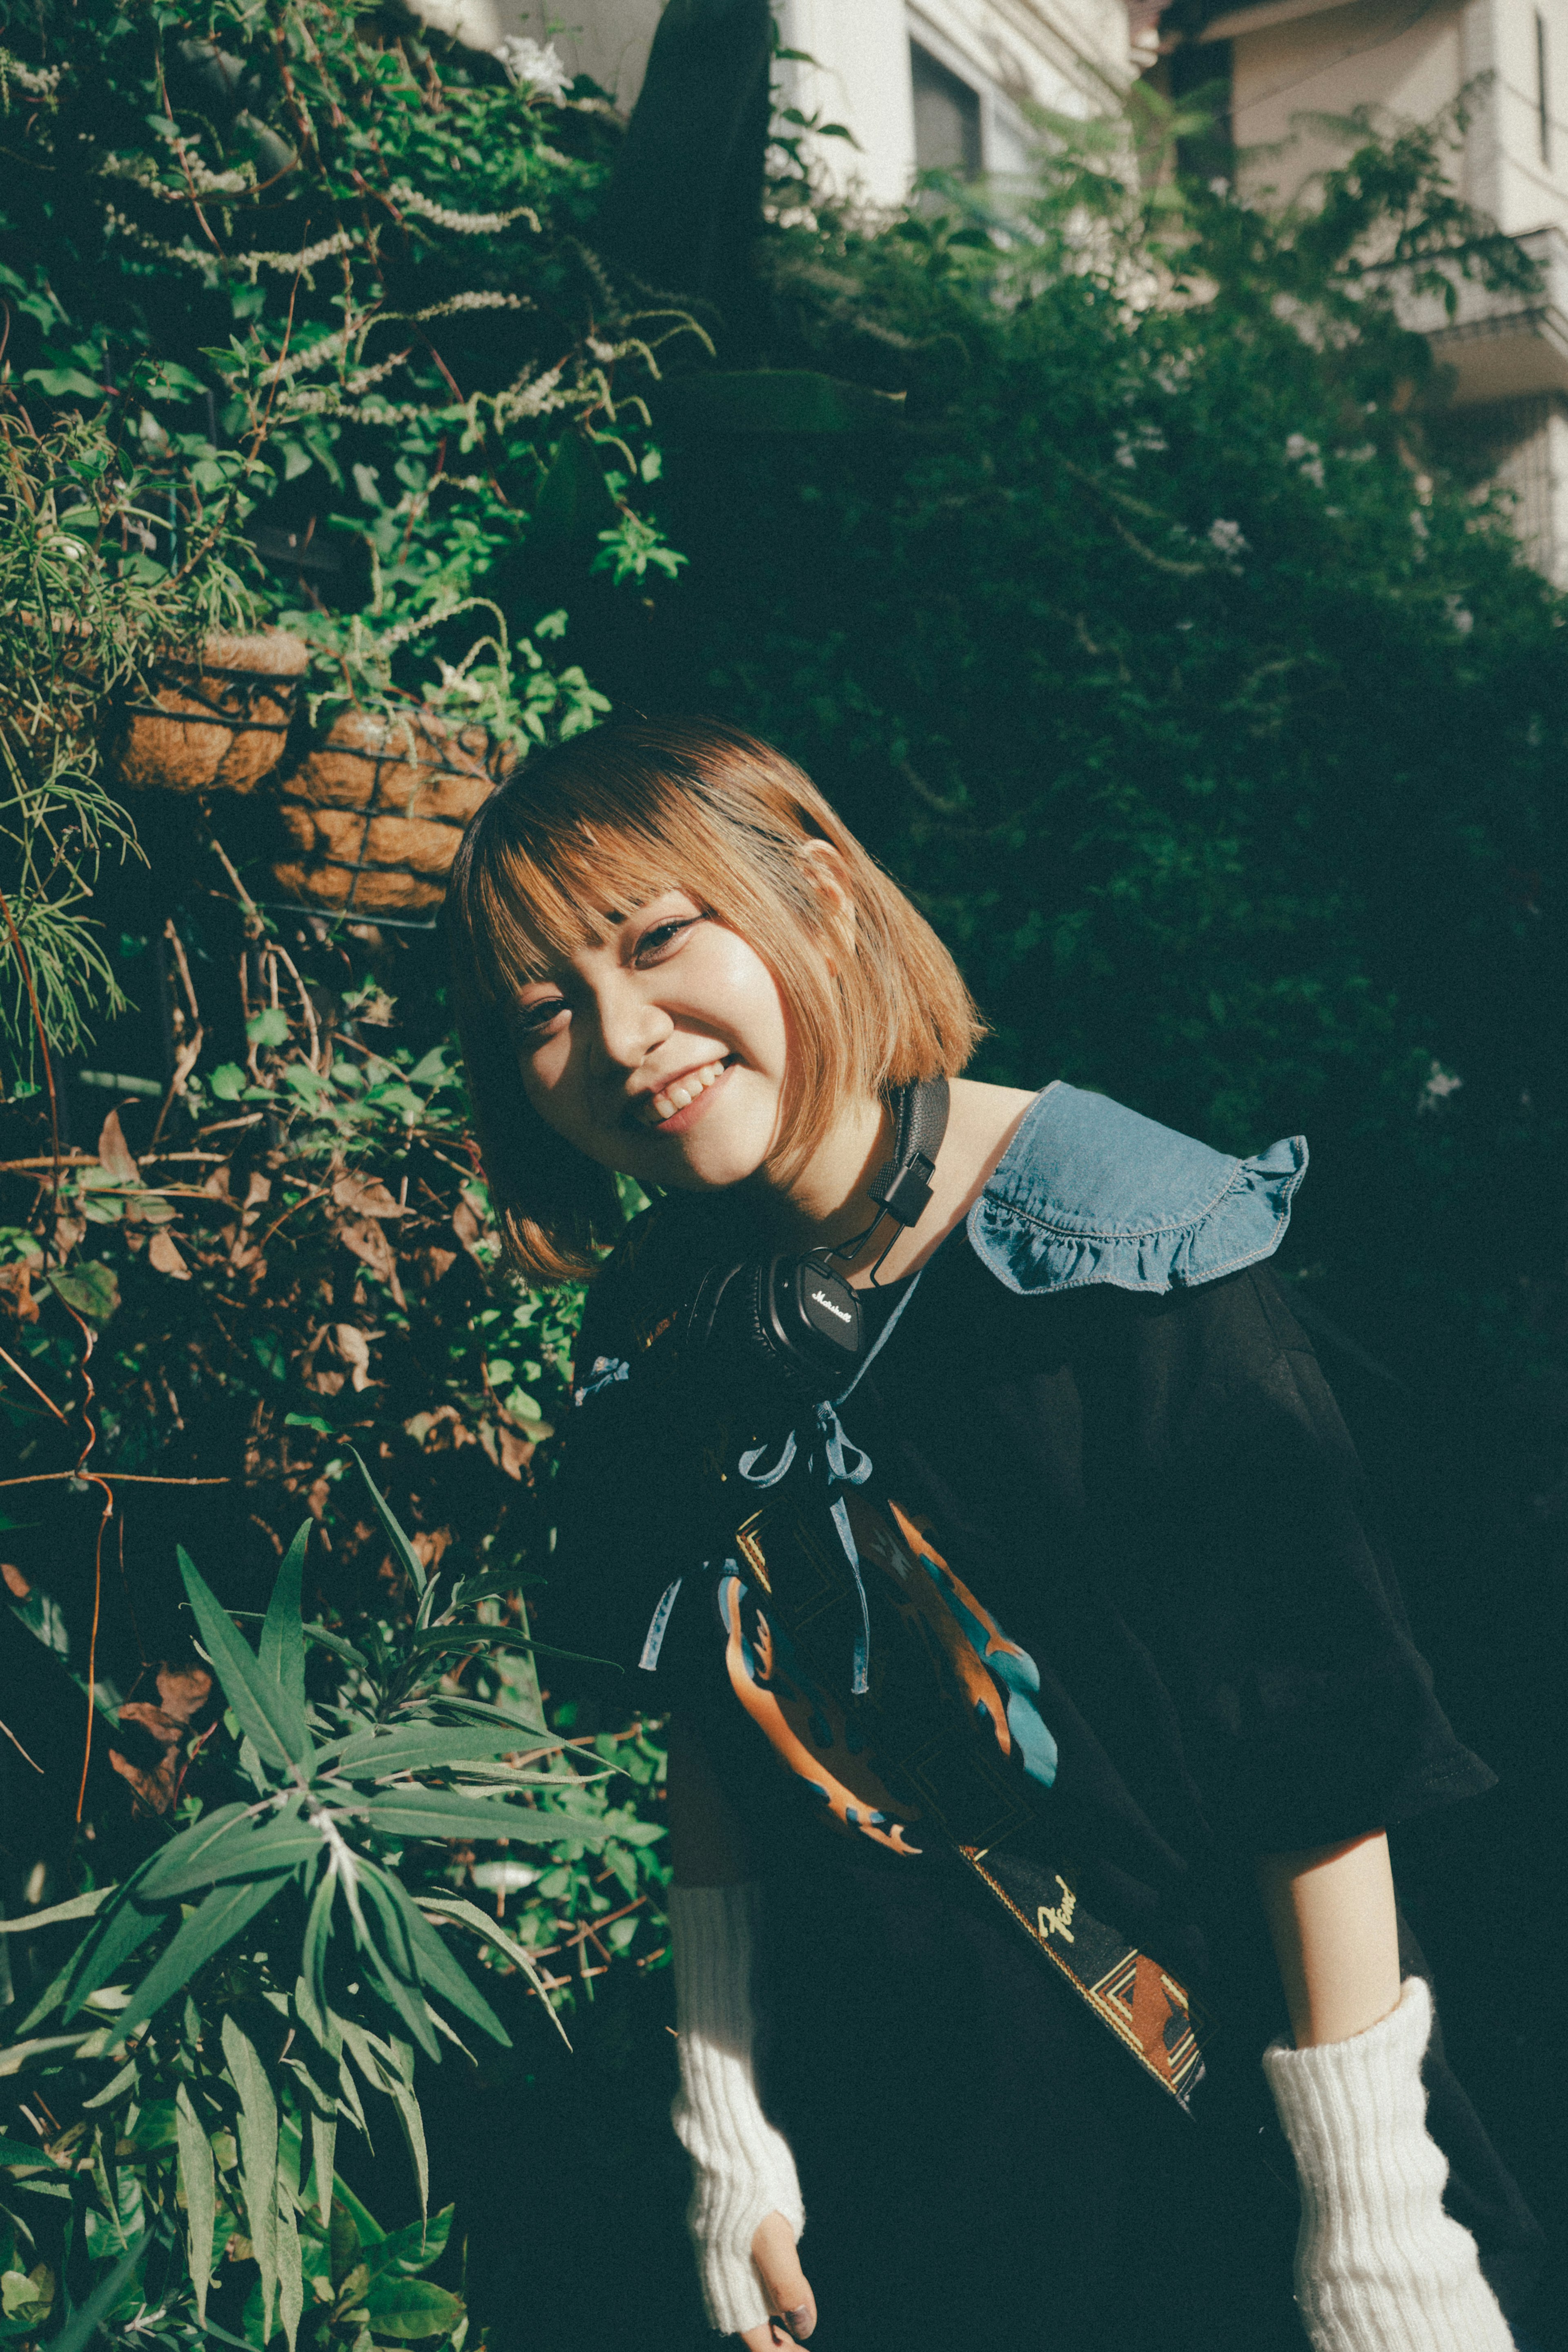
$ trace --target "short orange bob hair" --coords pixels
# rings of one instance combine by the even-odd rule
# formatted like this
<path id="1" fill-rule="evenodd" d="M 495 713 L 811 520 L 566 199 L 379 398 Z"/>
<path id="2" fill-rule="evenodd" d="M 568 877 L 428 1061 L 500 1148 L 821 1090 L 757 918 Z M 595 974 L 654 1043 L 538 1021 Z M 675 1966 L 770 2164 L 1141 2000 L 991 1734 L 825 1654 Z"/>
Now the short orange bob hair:
<path id="1" fill-rule="evenodd" d="M 614 719 L 529 757 L 468 824 L 453 868 L 445 908 L 459 1032 L 491 1196 L 512 1256 L 527 1274 L 550 1280 L 590 1274 L 623 1223 L 612 1176 L 549 1130 L 527 1101 L 503 1013 L 509 998 L 601 932 L 604 915 L 681 888 L 748 942 L 772 971 L 783 999 L 790 1038 L 777 1171 L 786 1176 L 806 1162 L 846 1099 L 963 1068 L 983 1028 L 950 953 L 797 766 L 761 740 L 717 719 Z M 856 910 L 852 954 L 801 851 L 811 841 L 832 845 Z"/>

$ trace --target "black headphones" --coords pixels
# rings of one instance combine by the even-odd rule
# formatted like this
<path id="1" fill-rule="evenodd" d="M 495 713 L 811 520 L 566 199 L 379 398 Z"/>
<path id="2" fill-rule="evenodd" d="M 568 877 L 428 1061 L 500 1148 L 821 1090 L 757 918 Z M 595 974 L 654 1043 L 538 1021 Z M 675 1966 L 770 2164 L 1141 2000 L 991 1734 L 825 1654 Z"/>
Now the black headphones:
<path id="1" fill-rule="evenodd" d="M 900 1087 L 893 1098 L 896 1126 L 894 1153 L 867 1189 L 878 1213 L 865 1230 L 832 1250 L 723 1260 L 706 1272 L 675 1336 L 682 1364 L 701 1367 L 703 1377 L 746 1399 L 782 1392 L 794 1402 L 815 1402 L 840 1393 L 854 1376 L 865 1354 L 865 1333 L 858 1295 L 829 1262 L 856 1256 L 887 1219 L 899 1230 L 915 1226 L 929 1202 L 936 1160 L 949 1118 L 949 1087 L 945 1076 Z M 895 1229 L 872 1272 L 873 1282 L 898 1236 Z"/>

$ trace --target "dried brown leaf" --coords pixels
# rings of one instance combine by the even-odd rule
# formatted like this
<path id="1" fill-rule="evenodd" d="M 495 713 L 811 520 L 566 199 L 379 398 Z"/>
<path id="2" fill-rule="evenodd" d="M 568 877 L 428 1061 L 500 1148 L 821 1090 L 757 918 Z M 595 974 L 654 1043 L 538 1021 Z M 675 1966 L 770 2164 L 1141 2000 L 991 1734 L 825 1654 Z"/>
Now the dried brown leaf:
<path id="1" fill-rule="evenodd" d="M 380 1179 L 347 1172 L 338 1179 L 332 1188 L 332 1198 L 337 1205 L 356 1216 L 381 1219 L 396 1219 L 410 1213 L 400 1204 Z"/>
<path id="2" fill-rule="evenodd" d="M 192 1271 L 168 1231 L 161 1228 L 152 1234 L 148 1249 L 149 1263 L 160 1272 L 180 1280 L 190 1280 Z"/>
<path id="3" fill-rule="evenodd" d="M 128 1146 L 121 1129 L 117 1109 L 110 1109 L 102 1126 L 99 1142 L 99 1160 L 106 1173 L 117 1183 L 132 1184 L 140 1181 L 139 1168 Z"/>

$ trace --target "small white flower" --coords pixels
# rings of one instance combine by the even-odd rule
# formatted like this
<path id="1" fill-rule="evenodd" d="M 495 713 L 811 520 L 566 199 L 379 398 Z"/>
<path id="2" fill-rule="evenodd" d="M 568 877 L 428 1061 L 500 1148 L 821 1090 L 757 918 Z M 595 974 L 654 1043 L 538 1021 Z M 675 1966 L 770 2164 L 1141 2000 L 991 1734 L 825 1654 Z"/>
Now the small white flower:
<path id="1" fill-rule="evenodd" d="M 1429 1072 L 1417 1101 L 1418 1111 L 1425 1113 L 1437 1109 L 1462 1087 L 1463 1081 L 1460 1076 L 1445 1069 L 1437 1059 L 1432 1058 Z"/>
<path id="2" fill-rule="evenodd" d="M 1239 557 L 1247 548 L 1248 544 L 1237 522 L 1229 520 L 1217 519 L 1211 523 L 1207 534 L 1210 542 L 1219 553 L 1228 558 Z"/>
<path id="3" fill-rule="evenodd" d="M 1292 433 L 1288 438 L 1285 451 L 1287 461 L 1295 465 L 1302 475 L 1321 488 L 1324 484 L 1324 469 L 1318 445 L 1301 433 Z"/>
<path id="4" fill-rule="evenodd" d="M 492 51 L 516 84 L 526 87 L 552 102 L 559 102 L 572 80 L 553 44 L 541 46 L 527 37 L 510 35 L 498 43 Z"/>

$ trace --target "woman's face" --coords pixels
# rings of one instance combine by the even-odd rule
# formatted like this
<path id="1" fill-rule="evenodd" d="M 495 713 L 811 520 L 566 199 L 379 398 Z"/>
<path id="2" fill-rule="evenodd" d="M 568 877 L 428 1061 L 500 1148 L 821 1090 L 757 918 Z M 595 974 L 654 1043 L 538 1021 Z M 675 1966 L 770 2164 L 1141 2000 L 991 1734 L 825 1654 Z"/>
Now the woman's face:
<path id="1" fill-rule="evenodd" d="M 787 1019 L 778 983 L 755 950 L 682 891 L 666 891 L 628 914 L 605 917 L 602 933 L 547 978 L 526 985 L 507 1009 L 507 1024 L 528 1100 L 549 1126 L 592 1160 L 661 1187 L 702 1191 L 735 1184 L 763 1168 L 778 1139 L 787 1052 Z"/>

